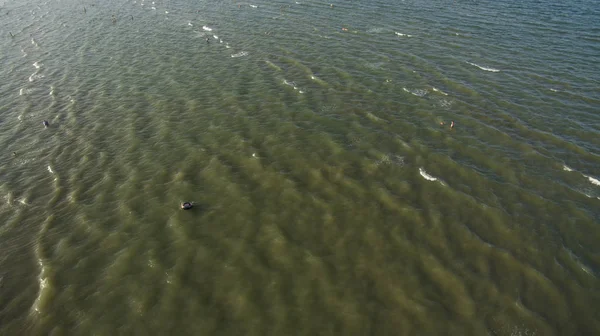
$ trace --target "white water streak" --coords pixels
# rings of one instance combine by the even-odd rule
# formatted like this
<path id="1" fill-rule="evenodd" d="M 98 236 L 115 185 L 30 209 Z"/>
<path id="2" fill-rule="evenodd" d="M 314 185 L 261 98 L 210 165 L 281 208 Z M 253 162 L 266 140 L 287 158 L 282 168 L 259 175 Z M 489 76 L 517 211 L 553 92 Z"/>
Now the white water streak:
<path id="1" fill-rule="evenodd" d="M 413 37 L 413 35 L 405 34 L 397 32 L 395 32 L 395 35 L 403 37 Z"/>
<path id="2" fill-rule="evenodd" d="M 442 181 L 435 177 L 427 173 L 423 168 L 419 168 L 419 172 L 421 176 L 425 179 L 429 181 L 437 181 L 443 185 L 445 185 Z"/>
<path id="3" fill-rule="evenodd" d="M 432 87 L 432 90 L 441 94 L 447 96 L 448 94 L 434 87 Z"/>
<path id="4" fill-rule="evenodd" d="M 500 72 L 500 70 L 492 68 L 481 66 L 474 63 L 468 62 L 467 63 L 469 64 L 479 68 L 479 69 L 491 72 Z"/>
<path id="5" fill-rule="evenodd" d="M 600 180 L 597 179 L 591 176 L 583 174 L 591 183 L 595 185 L 600 186 Z"/>

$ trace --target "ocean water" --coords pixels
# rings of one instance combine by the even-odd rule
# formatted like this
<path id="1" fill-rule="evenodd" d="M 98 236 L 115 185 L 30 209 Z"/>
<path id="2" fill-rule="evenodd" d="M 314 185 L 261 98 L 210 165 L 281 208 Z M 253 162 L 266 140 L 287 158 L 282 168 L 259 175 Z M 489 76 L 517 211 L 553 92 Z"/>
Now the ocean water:
<path id="1" fill-rule="evenodd" d="M 600 321 L 600 7 L 592 0 L 556 1 L 349 0 L 329 2 L 320 1 L 62 0 L 52 1 L 0 0 L 0 257 L 0 335 L 599 335 Z M 179 210 L 183 201 L 194 202 L 192 211 Z"/>

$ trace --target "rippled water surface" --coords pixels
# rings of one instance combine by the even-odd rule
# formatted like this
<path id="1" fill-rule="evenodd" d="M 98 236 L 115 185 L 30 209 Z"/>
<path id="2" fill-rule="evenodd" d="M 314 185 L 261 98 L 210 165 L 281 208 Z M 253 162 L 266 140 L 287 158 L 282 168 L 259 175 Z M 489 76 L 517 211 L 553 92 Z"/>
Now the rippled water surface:
<path id="1" fill-rule="evenodd" d="M 0 0 L 0 267 L 0 335 L 596 335 L 600 333 L 600 9 L 594 1 L 389 1 L 198 1 L 184 0 L 32 1 Z M 192 211 L 179 210 L 183 201 L 194 202 Z"/>

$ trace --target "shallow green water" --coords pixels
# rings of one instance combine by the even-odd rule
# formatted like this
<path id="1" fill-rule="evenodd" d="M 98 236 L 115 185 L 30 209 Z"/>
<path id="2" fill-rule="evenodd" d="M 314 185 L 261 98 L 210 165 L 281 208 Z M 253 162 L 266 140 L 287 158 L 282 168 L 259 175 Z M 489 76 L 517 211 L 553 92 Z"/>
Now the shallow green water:
<path id="1" fill-rule="evenodd" d="M 278 2 L 105 1 L 101 2 L 64 0 L 56 2 L 0 1 L 0 170 L 0 335 L 133 335 L 591 335 L 600 331 L 600 180 L 599 14 L 591 2 L 533 4 L 447 1 L 349 1 L 330 4 L 316 1 Z M 194 201 L 193 211 L 179 210 L 182 201 Z"/>

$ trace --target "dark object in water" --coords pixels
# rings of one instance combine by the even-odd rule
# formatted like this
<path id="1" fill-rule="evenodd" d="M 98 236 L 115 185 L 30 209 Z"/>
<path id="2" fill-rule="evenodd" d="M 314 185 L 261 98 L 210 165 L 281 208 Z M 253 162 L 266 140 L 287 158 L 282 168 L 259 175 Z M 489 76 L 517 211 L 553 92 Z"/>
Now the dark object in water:
<path id="1" fill-rule="evenodd" d="M 181 209 L 186 210 L 188 210 L 192 208 L 193 206 L 193 204 L 189 202 L 183 202 L 181 205 Z"/>
<path id="2" fill-rule="evenodd" d="M 46 128 L 49 127 L 49 123 L 46 119 L 45 121 L 44 119 L 43 124 Z"/>

